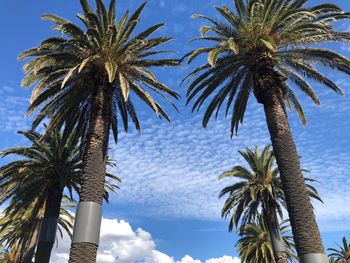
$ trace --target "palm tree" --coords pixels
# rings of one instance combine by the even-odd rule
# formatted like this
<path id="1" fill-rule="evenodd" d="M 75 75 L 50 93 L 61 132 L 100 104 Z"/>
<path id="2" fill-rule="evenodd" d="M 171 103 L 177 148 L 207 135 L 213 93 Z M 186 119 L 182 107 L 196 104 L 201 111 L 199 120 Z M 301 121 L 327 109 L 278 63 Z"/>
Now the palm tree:
<path id="1" fill-rule="evenodd" d="M 32 113 L 36 109 L 40 109 L 33 123 L 33 129 L 46 117 L 51 118 L 47 130 L 64 125 L 68 127 L 77 126 L 82 132 L 84 151 L 83 181 L 80 198 L 80 203 L 77 210 L 72 247 L 70 257 L 70 262 L 91 262 L 95 261 L 99 238 L 99 233 L 102 209 L 101 205 L 106 165 L 109 134 L 111 128 L 116 142 L 118 134 L 118 119 L 121 118 L 125 131 L 127 128 L 129 115 L 137 130 L 140 130 L 140 123 L 131 96 L 130 91 L 148 106 L 159 116 L 169 121 L 169 117 L 159 104 L 145 88 L 169 102 L 174 106 L 169 100 L 168 95 L 177 99 L 179 95 L 157 80 L 155 76 L 148 68 L 157 67 L 175 66 L 179 65 L 179 60 L 173 59 L 152 58 L 152 55 L 163 53 L 163 50 L 154 50 L 158 46 L 171 40 L 169 37 L 148 37 L 155 31 L 164 25 L 163 23 L 155 25 L 131 37 L 140 19 L 140 15 L 146 3 L 142 4 L 129 18 L 129 11 L 116 23 L 115 0 L 111 0 L 108 11 L 102 0 L 96 0 L 96 10 L 92 9 L 87 0 L 80 0 L 83 13 L 77 15 L 83 24 L 83 28 L 64 18 L 50 14 L 43 15 L 43 19 L 49 20 L 55 23 L 54 29 L 60 31 L 63 36 L 46 39 L 39 46 L 23 52 L 19 59 L 32 58 L 24 67 L 26 75 L 22 82 L 23 87 L 35 85 L 28 114 Z"/>
<path id="2" fill-rule="evenodd" d="M 200 29 L 202 36 L 196 39 L 210 41 L 212 45 L 194 50 L 185 56 L 189 63 L 199 55 L 208 53 L 208 62 L 192 71 L 186 78 L 189 82 L 187 103 L 195 99 L 192 109 L 198 111 L 206 100 L 211 100 L 204 114 L 203 124 L 205 128 L 214 111 L 218 113 L 223 103 L 227 99 L 226 114 L 232 111 L 231 134 L 237 133 L 239 125 L 243 121 L 250 94 L 253 93 L 258 102 L 263 105 L 274 152 L 279 168 L 297 251 L 302 262 L 326 262 L 326 257 L 319 231 L 305 185 L 300 165 L 300 160 L 291 132 L 285 106 L 293 106 L 304 124 L 306 123 L 305 117 L 294 88 L 300 89 L 318 105 L 320 101 L 311 86 L 305 79 L 310 79 L 340 94 L 342 90 L 331 80 L 319 71 L 320 67 L 350 75 L 350 60 L 330 49 L 312 46 L 333 42 L 349 42 L 350 34 L 336 31 L 332 22 L 350 18 L 350 14 L 344 12 L 336 5 L 328 4 L 306 7 L 307 0 L 234 0 L 235 11 L 230 10 L 227 6 L 215 7 L 225 21 L 220 21 L 201 15 L 193 16 L 204 19 L 210 23 Z"/>
<path id="3" fill-rule="evenodd" d="M 16 229 L 21 233 L 28 233 L 25 235 L 15 235 L 10 233 L 12 242 L 18 242 L 20 254 L 27 254 L 23 251 L 31 251 L 30 255 L 33 255 L 37 242 L 36 258 L 36 262 L 49 262 L 51 252 L 56 236 L 57 223 L 60 222 L 62 227 L 68 232 L 68 227 L 65 221 L 61 222 L 59 218 L 64 189 L 67 189 L 70 194 L 70 198 L 73 199 L 73 191 L 80 195 L 80 190 L 82 167 L 82 158 L 80 150 L 78 133 L 74 132 L 68 133 L 66 132 L 62 133 L 55 131 L 48 132 L 42 135 L 34 131 L 20 131 L 19 133 L 23 135 L 30 141 L 31 145 L 26 147 L 17 147 L 8 149 L 0 152 L 0 156 L 15 156 L 21 158 L 0 167 L 0 204 L 4 204 L 8 199 L 12 201 L 5 211 L 8 216 L 7 224 L 2 224 L 1 228 L 5 231 L 10 227 Z M 108 201 L 108 190 L 114 191 L 117 186 L 112 183 L 105 182 L 104 198 Z M 107 177 L 113 180 L 119 180 L 116 176 L 106 173 Z M 17 222 L 14 226 L 13 222 Z"/>
<path id="4" fill-rule="evenodd" d="M 337 244 L 338 248 L 339 249 L 332 248 L 328 249 L 329 251 L 333 251 L 332 252 L 329 256 L 334 259 L 334 262 L 339 263 L 349 263 L 350 261 L 350 243 L 347 243 L 346 237 L 343 237 L 342 241 L 343 245 L 342 243 L 343 246 L 341 246 Z"/>
<path id="5" fill-rule="evenodd" d="M 229 231 L 231 231 L 235 225 L 236 229 L 238 225 L 241 221 L 241 229 L 244 229 L 244 225 L 255 220 L 259 216 L 261 212 L 267 227 L 272 244 L 275 261 L 278 263 L 287 261 L 287 252 L 284 247 L 284 243 L 279 232 L 279 225 L 277 215 L 277 211 L 281 218 L 283 217 L 282 208 L 286 208 L 286 203 L 285 196 L 283 191 L 280 177 L 278 167 L 275 167 L 275 157 L 269 145 L 264 148 L 262 152 L 256 146 L 254 151 L 248 148 L 244 151 L 238 151 L 247 163 L 249 168 L 241 166 L 236 166 L 220 175 L 219 178 L 233 178 L 242 180 L 224 188 L 220 193 L 219 198 L 229 194 L 225 202 L 222 212 L 222 217 L 226 218 L 230 215 Z M 322 202 L 317 191 L 313 186 L 306 184 L 308 195 Z M 305 181 L 309 181 L 313 182 L 314 180 L 305 177 Z"/>
<path id="6" fill-rule="evenodd" d="M 248 223 L 242 226 L 240 230 L 240 238 L 236 244 L 242 263 L 276 263 L 270 238 L 269 232 L 267 228 L 265 220 L 263 215 L 258 215 L 253 222 Z M 283 221 L 279 227 L 281 230 L 282 241 L 287 249 L 286 248 L 286 252 L 287 258 L 291 261 L 296 258 L 293 250 L 295 246 L 293 242 L 293 238 L 288 235 L 289 230 L 289 225 L 286 224 L 287 221 Z"/>

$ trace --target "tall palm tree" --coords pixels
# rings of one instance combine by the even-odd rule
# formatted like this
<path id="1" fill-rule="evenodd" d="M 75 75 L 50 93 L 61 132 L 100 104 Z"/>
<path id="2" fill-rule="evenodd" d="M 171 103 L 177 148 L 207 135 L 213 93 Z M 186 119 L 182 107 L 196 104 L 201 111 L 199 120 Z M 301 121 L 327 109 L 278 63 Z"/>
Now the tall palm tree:
<path id="1" fill-rule="evenodd" d="M 347 242 L 346 237 L 343 237 L 342 242 L 342 246 L 341 246 L 338 244 L 337 243 L 338 248 L 329 248 L 328 250 L 332 252 L 329 256 L 332 258 L 334 258 L 334 262 L 339 263 L 350 263 L 350 243 Z"/>
<path id="2" fill-rule="evenodd" d="M 209 41 L 212 45 L 196 49 L 185 56 L 189 63 L 201 54 L 208 54 L 208 62 L 192 71 L 186 78 L 190 83 L 187 92 L 188 102 L 195 100 L 192 110 L 199 110 L 205 101 L 211 100 L 204 114 L 203 125 L 206 126 L 214 111 L 218 112 L 227 99 L 226 114 L 231 110 L 231 135 L 237 133 L 239 125 L 243 121 L 250 94 L 253 93 L 258 103 L 263 105 L 274 152 L 279 168 L 297 251 L 302 262 L 323 262 L 327 260 L 312 206 L 308 197 L 300 165 L 300 160 L 288 121 L 286 106 L 294 107 L 303 123 L 306 123 L 304 113 L 293 88 L 297 88 L 306 94 L 314 103 L 319 104 L 319 99 L 306 79 L 316 82 L 342 95 L 342 89 L 318 70 L 322 67 L 330 71 L 339 71 L 350 75 L 350 61 L 343 56 L 329 49 L 313 45 L 337 42 L 349 42 L 350 33 L 338 32 L 333 25 L 333 21 L 348 20 L 350 16 L 334 4 L 323 4 L 310 7 L 306 6 L 308 0 L 234 0 L 235 11 L 225 6 L 215 8 L 225 21 L 221 21 L 202 15 L 193 16 L 205 19 L 209 24 L 200 28 L 202 36 L 196 39 Z"/>
<path id="3" fill-rule="evenodd" d="M 156 100 L 152 97 L 151 93 L 163 98 L 174 106 L 169 100 L 168 95 L 177 99 L 178 95 L 165 85 L 161 83 L 149 69 L 151 67 L 179 66 L 179 61 L 175 59 L 165 59 L 151 56 L 165 52 L 154 48 L 173 39 L 168 37 L 148 37 L 155 31 L 164 25 L 163 23 L 155 25 L 133 36 L 136 27 L 140 21 L 140 15 L 146 3 L 142 4 L 134 13 L 129 16 L 129 10 L 116 22 L 115 0 L 111 0 L 107 9 L 102 0 L 96 0 L 96 10 L 92 9 L 87 0 L 80 0 L 84 14 L 77 14 L 85 28 L 83 28 L 64 18 L 50 14 L 43 15 L 43 19 L 49 20 L 55 23 L 54 29 L 60 31 L 63 36 L 46 39 L 39 46 L 24 52 L 18 57 L 21 59 L 32 58 L 24 67 L 26 75 L 22 82 L 23 87 L 35 85 L 32 95 L 31 105 L 27 113 L 31 113 L 36 109 L 40 109 L 33 123 L 34 128 L 45 118 L 49 117 L 51 121 L 48 126 L 48 130 L 65 125 L 69 127 L 77 126 L 82 132 L 84 151 L 83 183 L 75 222 L 73 242 L 70 255 L 70 262 L 94 262 L 99 241 L 99 233 L 102 209 L 101 205 L 105 172 L 109 132 L 111 128 L 116 142 L 118 134 L 118 119 L 121 118 L 125 131 L 127 128 L 129 115 L 137 130 L 140 130 L 140 123 L 131 96 L 136 96 L 148 106 L 159 116 L 169 121 L 167 114 Z"/>
<path id="4" fill-rule="evenodd" d="M 241 237 L 236 244 L 242 263 L 276 263 L 270 238 L 269 232 L 267 228 L 265 220 L 263 215 L 258 215 L 255 220 L 242 226 L 240 233 Z M 295 246 L 293 242 L 293 238 L 288 235 L 289 230 L 289 225 L 286 224 L 287 221 L 283 221 L 279 227 L 281 231 L 282 240 L 286 249 L 287 258 L 293 262 L 296 257 L 293 250 Z"/>
<path id="5" fill-rule="evenodd" d="M 64 189 L 68 190 L 71 200 L 73 197 L 73 191 L 80 195 L 80 185 L 82 181 L 82 158 L 79 143 L 79 137 L 77 132 L 63 133 L 56 131 L 48 132 L 42 135 L 34 131 L 20 131 L 19 133 L 23 135 L 30 141 L 31 145 L 24 147 L 17 147 L 8 149 L 0 152 L 0 156 L 4 157 L 9 156 L 14 156 L 21 158 L 6 164 L 0 168 L 0 205 L 7 201 L 12 200 L 10 204 L 5 211 L 9 218 L 6 224 L 2 224 L 1 228 L 4 230 L 11 226 L 19 231 L 19 233 L 28 233 L 25 235 L 11 235 L 11 240 L 22 244 L 19 248 L 22 254 L 26 254 L 22 251 L 31 251 L 32 256 L 37 243 L 38 243 L 36 251 L 36 262 L 49 262 L 51 251 L 55 241 L 57 225 L 59 221 L 62 227 L 68 231 L 68 227 L 65 221 L 61 222 L 59 218 Z M 108 190 L 114 191 L 117 186 L 107 181 L 105 184 L 104 197 L 108 202 Z M 115 176 L 106 172 L 107 177 L 113 180 L 120 180 Z M 15 226 L 12 222 L 17 222 Z"/>
<path id="6" fill-rule="evenodd" d="M 255 220 L 260 215 L 261 211 L 268 230 L 272 244 L 275 259 L 276 263 L 287 262 L 287 252 L 280 234 L 277 213 L 283 218 L 282 207 L 286 208 L 286 203 L 285 196 L 283 191 L 278 169 L 275 165 L 275 157 L 268 144 L 261 153 L 257 146 L 254 151 L 248 148 L 244 151 L 239 151 L 239 153 L 248 164 L 248 168 L 241 166 L 236 166 L 220 175 L 219 178 L 228 178 L 241 179 L 233 184 L 224 188 L 220 193 L 220 198 L 228 194 L 226 201 L 222 210 L 222 217 L 226 218 L 230 215 L 229 231 L 232 231 L 234 225 L 237 229 L 238 224 L 241 223 L 241 229 L 244 229 L 244 225 Z M 306 184 L 308 195 L 322 202 L 317 191 L 313 186 Z M 309 181 L 313 182 L 314 180 L 305 177 L 305 181 Z"/>

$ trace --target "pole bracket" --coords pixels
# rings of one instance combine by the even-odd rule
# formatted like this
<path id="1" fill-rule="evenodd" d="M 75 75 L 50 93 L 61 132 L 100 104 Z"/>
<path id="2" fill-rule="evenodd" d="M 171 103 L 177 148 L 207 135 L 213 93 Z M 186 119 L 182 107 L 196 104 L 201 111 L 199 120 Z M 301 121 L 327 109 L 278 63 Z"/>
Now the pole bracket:
<path id="1" fill-rule="evenodd" d="M 307 253 L 309 254 L 304 254 L 299 257 L 299 262 L 302 263 L 327 263 L 329 262 L 327 256 L 325 254 L 319 253 Z"/>
<path id="2" fill-rule="evenodd" d="M 77 211 L 76 215 L 75 220 L 72 243 L 92 243 L 98 246 L 99 245 L 100 231 L 102 216 L 102 207 L 100 204 L 93 202 L 80 202 L 77 207 Z"/>

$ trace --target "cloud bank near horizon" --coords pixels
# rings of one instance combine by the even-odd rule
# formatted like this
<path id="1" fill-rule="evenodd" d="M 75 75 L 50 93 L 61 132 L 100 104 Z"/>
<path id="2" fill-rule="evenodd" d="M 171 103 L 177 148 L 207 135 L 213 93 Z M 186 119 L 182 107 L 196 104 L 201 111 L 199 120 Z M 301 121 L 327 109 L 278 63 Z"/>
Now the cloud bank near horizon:
<path id="1" fill-rule="evenodd" d="M 238 258 L 225 255 L 221 257 L 208 259 L 202 262 L 201 260 L 195 259 L 189 255 L 185 255 L 182 259 L 176 260 L 171 256 L 161 252 L 156 247 L 156 243 L 153 239 L 150 233 L 140 228 L 133 230 L 130 224 L 123 220 L 111 219 L 103 218 L 101 227 L 100 244 L 97 259 L 97 263 L 241 263 Z M 55 246 L 53 250 L 50 262 L 53 263 L 59 263 L 68 262 L 70 243 L 69 237 L 65 234 L 62 240 L 59 240 L 58 247 Z"/>

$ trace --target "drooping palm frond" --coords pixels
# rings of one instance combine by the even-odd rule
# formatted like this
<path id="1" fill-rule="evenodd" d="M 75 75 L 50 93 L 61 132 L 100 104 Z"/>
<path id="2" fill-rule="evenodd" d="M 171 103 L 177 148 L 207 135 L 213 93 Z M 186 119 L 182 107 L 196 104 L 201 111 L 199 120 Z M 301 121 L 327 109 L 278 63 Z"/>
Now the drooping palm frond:
<path id="1" fill-rule="evenodd" d="M 276 165 L 274 155 L 269 145 L 260 152 L 257 146 L 254 150 L 247 148 L 243 151 L 242 149 L 239 153 L 247 163 L 249 167 L 240 166 L 236 166 L 220 175 L 219 179 L 227 178 L 240 180 L 226 187 L 220 192 L 219 197 L 223 197 L 227 195 L 222 211 L 222 217 L 226 218 L 231 217 L 229 225 L 229 231 L 232 231 L 234 227 L 238 227 L 239 222 L 242 226 L 255 220 L 262 210 L 267 210 L 272 202 L 281 218 L 283 217 L 282 209 L 287 207 L 278 168 Z M 322 202 L 316 188 L 307 182 L 318 182 L 312 179 L 305 178 L 308 195 L 312 198 Z"/>
<path id="2" fill-rule="evenodd" d="M 230 111 L 231 117 L 231 135 L 238 132 L 239 123 L 243 123 L 245 112 L 250 95 L 253 90 L 255 95 L 265 91 L 256 91 L 257 87 L 254 83 L 258 66 L 262 59 L 266 59 L 271 62 L 273 70 L 279 74 L 283 80 L 287 80 L 284 87 L 275 87 L 282 88 L 286 106 L 293 107 L 305 125 L 306 119 L 295 90 L 298 89 L 319 106 L 320 102 L 310 83 L 306 79 L 316 82 L 342 95 L 341 87 L 319 70 L 336 71 L 350 75 L 350 60 L 338 53 L 326 48 L 321 48 L 319 44 L 334 43 L 349 43 L 350 33 L 337 31 L 333 23 L 339 21 L 350 19 L 350 13 L 346 13 L 334 4 L 324 4 L 308 7 L 307 1 L 291 0 L 258 0 L 254 1 L 246 0 L 234 1 L 234 9 L 232 10 L 227 6 L 215 6 L 216 11 L 220 14 L 221 20 L 217 20 L 200 14 L 193 15 L 193 17 L 205 20 L 208 24 L 200 28 L 201 37 L 194 39 L 210 43 L 188 53 L 183 57 L 190 63 L 200 55 L 206 54 L 208 59 L 207 63 L 193 70 L 184 80 L 188 84 L 187 95 L 187 103 L 194 101 L 192 110 L 199 110 L 208 101 L 203 120 L 203 126 L 206 127 L 214 112 L 219 112 L 220 108 L 226 103 L 226 116 Z"/>
<path id="3" fill-rule="evenodd" d="M 32 59 L 23 67 L 26 75 L 22 82 L 22 86 L 34 86 L 28 115 L 39 109 L 33 124 L 34 128 L 48 116 L 51 120 L 47 130 L 60 127 L 64 124 L 69 127 L 77 126 L 83 133 L 83 138 L 91 116 L 91 108 L 92 98 L 98 88 L 111 89 L 113 94 L 110 116 L 111 116 L 111 126 L 116 142 L 118 133 L 118 124 L 120 120 L 127 132 L 129 117 L 138 131 L 140 128 L 140 123 L 132 97 L 137 97 L 155 112 L 159 116 L 170 119 L 153 95 L 163 98 L 176 108 L 168 97 L 178 98 L 178 94 L 159 81 L 149 68 L 158 67 L 171 67 L 179 65 L 179 60 L 175 59 L 161 58 L 154 56 L 169 51 L 157 50 L 159 46 L 173 39 L 169 37 L 150 37 L 153 33 L 164 25 L 163 23 L 157 24 L 135 34 L 135 30 L 140 22 L 140 17 L 146 3 L 142 4 L 135 12 L 130 15 L 128 10 L 117 22 L 115 12 L 115 1 L 111 1 L 108 11 L 100 0 L 96 0 L 96 10 L 93 10 L 87 1 L 81 1 L 84 13 L 76 15 L 85 26 L 81 27 L 66 19 L 52 14 L 46 14 L 41 17 L 54 23 L 54 29 L 62 33 L 63 37 L 52 37 L 45 40 L 38 46 L 28 50 L 19 55 L 19 59 Z"/>

